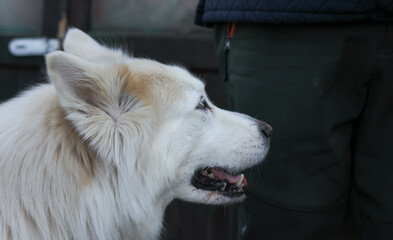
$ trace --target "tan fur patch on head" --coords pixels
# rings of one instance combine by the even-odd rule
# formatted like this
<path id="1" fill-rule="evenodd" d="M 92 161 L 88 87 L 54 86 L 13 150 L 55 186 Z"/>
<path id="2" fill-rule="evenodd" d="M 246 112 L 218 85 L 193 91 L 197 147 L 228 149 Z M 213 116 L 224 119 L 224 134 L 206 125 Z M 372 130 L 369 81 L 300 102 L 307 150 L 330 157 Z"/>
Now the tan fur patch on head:
<path id="1" fill-rule="evenodd" d="M 143 79 L 139 77 L 135 74 L 131 74 L 129 67 L 126 65 L 120 65 L 118 68 L 118 75 L 121 80 L 123 85 L 122 88 L 124 92 L 136 98 L 140 101 L 144 102 L 144 104 L 149 105 L 153 102 L 149 93 L 149 86 L 148 81 L 143 81 Z"/>
<path id="2" fill-rule="evenodd" d="M 136 59 L 131 61 L 129 66 L 125 65 L 119 67 L 119 76 L 123 76 L 124 80 L 124 91 L 149 105 L 159 105 L 176 101 L 184 94 L 184 90 L 191 87 L 190 83 L 187 80 L 188 76 L 182 76 L 177 73 L 176 67 L 168 66 L 151 60 L 143 59 Z"/>

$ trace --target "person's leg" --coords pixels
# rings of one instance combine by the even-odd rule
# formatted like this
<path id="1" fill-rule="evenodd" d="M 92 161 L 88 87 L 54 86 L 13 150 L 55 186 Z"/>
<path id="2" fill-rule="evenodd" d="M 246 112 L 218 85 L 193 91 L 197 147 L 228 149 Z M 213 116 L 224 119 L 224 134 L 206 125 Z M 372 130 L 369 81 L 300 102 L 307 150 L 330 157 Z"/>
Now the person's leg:
<path id="1" fill-rule="evenodd" d="M 293 210 L 268 203 L 252 194 L 247 195 L 246 211 L 247 215 L 246 224 L 242 232 L 242 239 L 253 240 L 259 239 L 262 240 L 279 239 L 288 240 L 297 239 L 302 240 L 309 239 L 322 240 L 326 239 L 331 240 L 338 240 L 343 239 L 342 230 L 342 226 L 343 212 L 328 212 L 306 211 Z"/>
<path id="2" fill-rule="evenodd" d="M 393 24 L 386 26 L 386 34 L 380 49 L 376 74 L 369 84 L 369 89 L 363 111 L 356 125 L 356 133 L 354 136 L 354 174 L 359 206 L 359 211 L 361 226 L 361 240 L 383 240 L 393 239 Z"/>
<path id="3" fill-rule="evenodd" d="M 252 169 L 247 176 L 249 194 L 249 198 L 246 202 L 247 226 L 244 239 L 339 239 L 351 179 L 351 139 L 355 120 L 362 110 L 367 94 L 367 83 L 371 80 L 377 56 L 378 42 L 383 36 L 382 27 L 362 25 L 260 25 L 236 24 L 229 51 L 225 52 L 226 26 L 216 26 L 216 43 L 218 59 L 223 70 L 232 109 L 264 120 L 273 126 L 274 131 L 271 143 L 271 150 L 267 159 L 257 168 Z"/>

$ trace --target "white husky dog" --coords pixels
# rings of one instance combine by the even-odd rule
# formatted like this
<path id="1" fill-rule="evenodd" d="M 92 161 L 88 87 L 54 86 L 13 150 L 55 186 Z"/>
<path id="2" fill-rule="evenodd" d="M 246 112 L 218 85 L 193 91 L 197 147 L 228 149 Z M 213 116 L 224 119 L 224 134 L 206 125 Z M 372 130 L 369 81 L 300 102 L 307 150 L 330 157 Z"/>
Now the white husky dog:
<path id="1" fill-rule="evenodd" d="M 210 102 L 206 95 L 202 82 L 180 67 L 164 65 L 154 61 L 130 57 L 119 50 L 107 49 L 79 30 L 73 29 L 68 32 L 64 42 L 64 52 L 56 51 L 45 56 L 50 83 L 38 86 L 7 102 L 0 105 L 0 239 L 149 239 L 159 239 L 165 207 L 175 198 L 198 203 L 221 204 L 237 202 L 244 199 L 244 186 L 246 182 L 242 174 L 237 173 L 260 162 L 268 152 L 271 129 L 269 125 L 244 115 L 219 109 Z"/>

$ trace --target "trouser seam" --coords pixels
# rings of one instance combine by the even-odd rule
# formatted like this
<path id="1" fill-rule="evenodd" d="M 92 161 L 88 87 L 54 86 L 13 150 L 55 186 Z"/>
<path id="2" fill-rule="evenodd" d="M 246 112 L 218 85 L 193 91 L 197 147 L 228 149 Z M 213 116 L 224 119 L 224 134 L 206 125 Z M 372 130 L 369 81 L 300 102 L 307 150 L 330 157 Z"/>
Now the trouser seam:
<path id="1" fill-rule="evenodd" d="M 343 214 L 345 209 L 325 210 L 316 210 L 300 208 L 295 207 L 286 205 L 284 204 L 278 203 L 265 197 L 259 195 L 251 194 L 253 195 L 261 200 L 280 208 L 288 210 L 304 212 L 305 213 L 316 213 L 314 214 L 323 213 L 327 214 L 330 213 L 337 213 L 342 212 Z"/>

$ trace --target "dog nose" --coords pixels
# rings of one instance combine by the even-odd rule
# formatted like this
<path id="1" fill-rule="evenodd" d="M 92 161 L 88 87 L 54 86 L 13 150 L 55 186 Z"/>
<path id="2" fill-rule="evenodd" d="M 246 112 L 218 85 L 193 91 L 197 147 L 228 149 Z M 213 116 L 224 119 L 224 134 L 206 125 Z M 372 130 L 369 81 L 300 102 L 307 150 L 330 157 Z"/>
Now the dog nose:
<path id="1" fill-rule="evenodd" d="M 258 125 L 261 131 L 265 136 L 267 138 L 271 138 L 273 131 L 272 127 L 268 124 L 262 121 L 258 121 Z"/>

